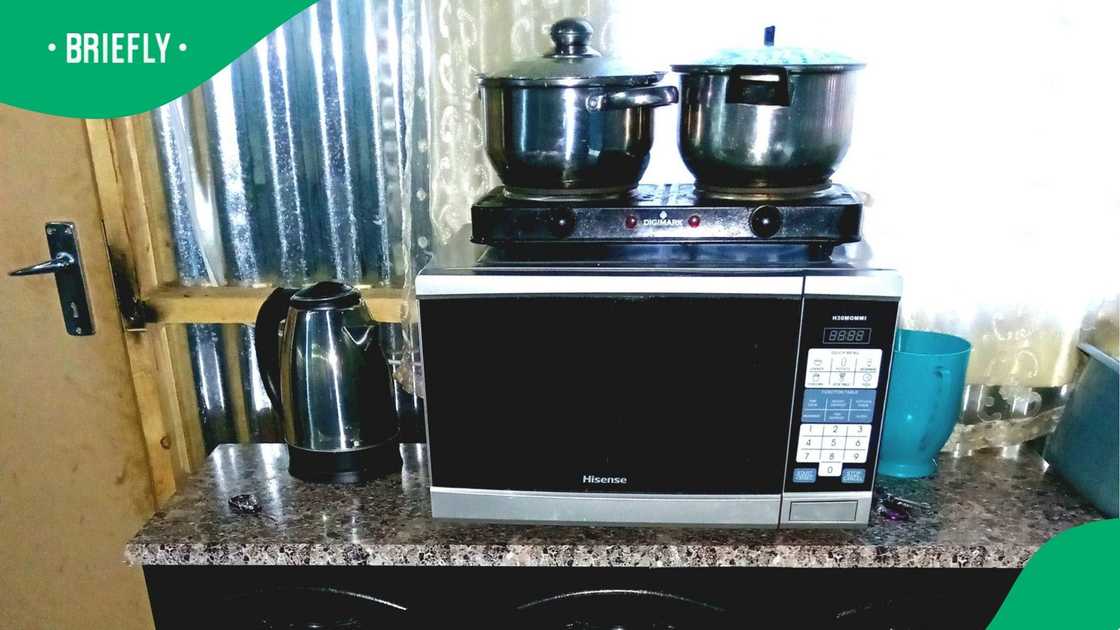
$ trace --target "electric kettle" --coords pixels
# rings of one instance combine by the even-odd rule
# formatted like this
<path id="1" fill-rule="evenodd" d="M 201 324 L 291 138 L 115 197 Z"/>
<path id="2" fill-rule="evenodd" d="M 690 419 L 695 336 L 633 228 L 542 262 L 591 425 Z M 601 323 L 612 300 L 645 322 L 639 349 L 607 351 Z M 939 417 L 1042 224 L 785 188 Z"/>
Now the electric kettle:
<path id="1" fill-rule="evenodd" d="M 263 303 L 257 315 L 254 336 L 256 353 L 265 390 L 282 420 L 289 456 L 289 474 L 307 481 L 351 483 L 378 477 L 400 469 L 401 461 L 398 447 L 399 423 L 395 413 L 390 371 L 377 338 L 378 328 L 361 299 L 360 292 L 345 284 L 328 280 L 299 290 L 278 288 Z"/>

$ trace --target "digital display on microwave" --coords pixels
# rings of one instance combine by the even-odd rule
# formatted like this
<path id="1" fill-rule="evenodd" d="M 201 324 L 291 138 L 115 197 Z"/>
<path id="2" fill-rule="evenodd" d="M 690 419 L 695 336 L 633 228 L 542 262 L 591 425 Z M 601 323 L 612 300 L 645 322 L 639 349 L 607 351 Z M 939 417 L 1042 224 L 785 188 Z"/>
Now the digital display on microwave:
<path id="1" fill-rule="evenodd" d="M 871 328 L 859 327 L 826 327 L 823 331 L 823 338 L 822 343 L 827 344 L 869 344 L 871 336 Z"/>

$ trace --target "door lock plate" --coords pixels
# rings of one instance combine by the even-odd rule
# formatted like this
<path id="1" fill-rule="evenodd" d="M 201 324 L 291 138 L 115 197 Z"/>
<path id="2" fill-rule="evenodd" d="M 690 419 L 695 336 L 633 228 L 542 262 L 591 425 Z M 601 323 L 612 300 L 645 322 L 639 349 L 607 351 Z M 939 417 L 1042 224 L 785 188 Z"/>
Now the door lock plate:
<path id="1" fill-rule="evenodd" d="M 82 336 L 95 334 L 84 275 L 84 271 L 74 224 L 69 222 L 52 222 L 45 225 L 49 250 L 53 258 L 60 253 L 67 253 L 73 257 L 74 263 L 66 269 L 55 273 L 55 278 L 65 324 L 68 334 Z"/>
<path id="2" fill-rule="evenodd" d="M 36 275 L 50 273 L 54 275 L 61 306 L 64 323 L 69 334 L 76 336 L 86 336 L 94 334 L 94 327 L 88 297 L 75 226 L 72 222 L 49 222 L 44 226 L 51 260 L 11 272 L 12 276 Z"/>

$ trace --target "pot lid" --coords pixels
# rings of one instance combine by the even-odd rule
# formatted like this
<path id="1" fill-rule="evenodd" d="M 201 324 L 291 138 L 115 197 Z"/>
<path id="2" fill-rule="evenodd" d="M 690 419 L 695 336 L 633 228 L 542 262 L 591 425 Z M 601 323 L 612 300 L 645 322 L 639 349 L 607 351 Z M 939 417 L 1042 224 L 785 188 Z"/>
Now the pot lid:
<path id="1" fill-rule="evenodd" d="M 589 44 L 594 31 L 590 22 L 581 18 L 565 18 L 553 24 L 550 30 L 550 35 L 554 43 L 554 49 L 537 58 L 521 60 L 513 63 L 499 71 L 480 75 L 481 85 L 556 86 L 568 86 L 647 85 L 655 83 L 663 77 L 666 72 L 632 66 L 618 59 L 602 55 Z"/>
<path id="2" fill-rule="evenodd" d="M 779 47 L 774 45 L 775 26 L 767 26 L 764 32 L 764 44 L 761 48 L 726 50 L 699 62 L 687 64 L 673 64 L 672 69 L 678 72 L 703 72 L 726 73 L 736 66 L 751 66 L 784 67 L 792 73 L 803 72 L 837 72 L 861 69 L 865 64 L 840 53 L 816 49 L 793 47 Z"/>

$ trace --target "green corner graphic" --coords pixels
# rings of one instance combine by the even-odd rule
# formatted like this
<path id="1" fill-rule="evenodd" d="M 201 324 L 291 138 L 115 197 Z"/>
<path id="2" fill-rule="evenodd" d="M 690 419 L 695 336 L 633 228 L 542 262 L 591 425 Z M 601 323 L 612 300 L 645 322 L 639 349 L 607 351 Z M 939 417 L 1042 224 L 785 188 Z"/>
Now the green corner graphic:
<path id="1" fill-rule="evenodd" d="M 110 2 L 48 1 L 38 2 L 12 2 L 5 7 L 3 35 L 0 39 L 0 58 L 4 59 L 0 93 L 0 102 L 25 109 L 63 116 L 97 118 L 115 117 L 147 111 L 180 96 L 205 81 L 291 17 L 312 4 L 312 0 L 193 0 L 189 2 L 116 0 Z"/>
<path id="2" fill-rule="evenodd" d="M 1082 630 L 1117 630 L 1120 626 L 1120 519 L 1111 519 L 1082 525 L 1059 534 L 1042 546 L 1027 563 L 988 630 L 1019 630 L 1036 628 Z"/>

